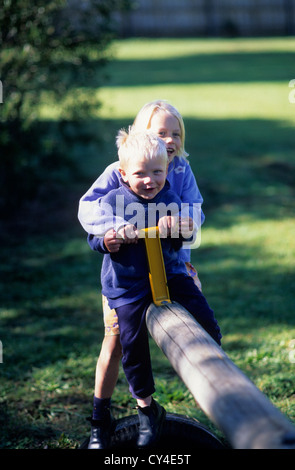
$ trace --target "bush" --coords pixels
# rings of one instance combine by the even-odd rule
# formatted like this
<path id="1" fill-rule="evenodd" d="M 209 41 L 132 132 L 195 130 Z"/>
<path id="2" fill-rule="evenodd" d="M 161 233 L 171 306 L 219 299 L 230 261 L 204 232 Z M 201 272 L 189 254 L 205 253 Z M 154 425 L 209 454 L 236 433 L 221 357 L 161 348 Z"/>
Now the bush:
<path id="1" fill-rule="evenodd" d="M 0 201 L 0 209 L 10 209 L 20 202 L 20 196 L 30 197 L 35 194 L 36 185 L 45 170 L 47 170 L 46 179 L 50 178 L 51 169 L 56 170 L 57 166 L 65 167 L 69 163 L 65 156 L 66 152 L 62 152 L 54 139 L 50 142 L 47 133 L 47 127 L 37 122 L 36 109 L 42 90 L 50 91 L 53 99 L 58 100 L 75 87 L 85 85 L 93 75 L 95 69 L 95 87 L 97 88 L 103 79 L 102 73 L 98 74 L 98 70 L 103 70 L 108 58 L 108 47 L 114 36 L 113 13 L 119 9 L 128 7 L 128 0 L 90 0 L 82 2 L 75 0 L 53 0 L 46 2 L 36 0 L 32 3 L 27 0 L 5 0 L 0 12 L 0 46 L 1 80 L 3 87 L 3 101 L 1 105 L 0 132 L 0 143 L 2 150 L 0 169 L 2 189 L 2 197 Z M 65 111 L 67 119 L 79 120 L 79 116 L 86 117 L 80 102 Z M 95 54 L 90 59 L 88 50 L 95 46 Z M 89 113 L 89 102 L 86 109 Z"/>

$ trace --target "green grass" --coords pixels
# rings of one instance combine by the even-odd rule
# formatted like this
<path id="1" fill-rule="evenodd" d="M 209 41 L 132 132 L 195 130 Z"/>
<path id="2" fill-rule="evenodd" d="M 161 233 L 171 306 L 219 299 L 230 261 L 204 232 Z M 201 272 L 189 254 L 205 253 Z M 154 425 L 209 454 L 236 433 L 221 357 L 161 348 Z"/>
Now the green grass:
<path id="1" fill-rule="evenodd" d="M 117 129 L 129 125 L 144 102 L 159 98 L 168 99 L 183 115 L 187 131 L 186 148 L 204 200 L 205 223 L 202 229 L 202 244 L 192 255 L 193 263 L 198 269 L 205 294 L 217 317 L 223 333 L 223 348 L 230 357 L 284 414 L 295 423 L 294 350 L 295 329 L 294 312 L 295 268 L 294 176 L 295 172 L 294 139 L 295 105 L 288 103 L 289 81 L 295 77 L 294 59 L 295 39 L 264 39 L 227 40 L 127 40 L 114 43 L 115 60 L 108 66 L 109 81 L 104 88 L 96 90 L 95 78 L 64 99 L 70 101 L 83 94 L 87 100 L 101 100 L 102 105 L 81 130 L 81 137 L 94 130 L 105 140 L 100 146 L 86 138 L 72 147 L 72 157 L 80 160 L 81 183 L 75 183 L 66 201 L 61 200 L 47 210 L 44 201 L 26 221 L 9 227 L 3 239 L 1 254 L 1 339 L 3 346 L 3 362 L 0 366 L 1 448 L 77 448 L 90 432 L 85 418 L 91 411 L 95 366 L 103 335 L 99 279 L 101 258 L 90 251 L 76 217 L 78 200 L 107 164 L 116 158 L 115 139 Z M 197 418 L 223 438 L 198 407 L 155 344 L 151 342 L 152 353 L 157 389 L 156 395 L 168 410 Z M 122 369 L 112 402 L 116 418 L 135 412 Z M 39 111 L 41 119 L 52 121 L 60 116 L 60 107 L 44 95 Z"/>

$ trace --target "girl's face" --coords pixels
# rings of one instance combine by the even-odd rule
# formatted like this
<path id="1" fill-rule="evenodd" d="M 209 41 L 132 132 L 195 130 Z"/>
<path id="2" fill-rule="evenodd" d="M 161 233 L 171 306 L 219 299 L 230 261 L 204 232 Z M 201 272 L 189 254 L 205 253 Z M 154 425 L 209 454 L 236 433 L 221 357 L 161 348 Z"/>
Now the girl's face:
<path id="1" fill-rule="evenodd" d="M 159 111 L 154 114 L 151 120 L 150 129 L 153 133 L 157 134 L 165 143 L 169 161 L 170 163 L 178 153 L 181 147 L 181 131 L 178 119 L 174 116 L 164 111 Z"/>

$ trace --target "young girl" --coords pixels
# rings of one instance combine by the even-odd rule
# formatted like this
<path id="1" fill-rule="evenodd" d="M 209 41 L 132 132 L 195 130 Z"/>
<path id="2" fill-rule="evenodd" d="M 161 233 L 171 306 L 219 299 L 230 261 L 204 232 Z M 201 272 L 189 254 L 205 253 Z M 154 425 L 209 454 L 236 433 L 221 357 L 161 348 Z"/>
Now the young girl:
<path id="1" fill-rule="evenodd" d="M 138 131 L 149 129 L 165 141 L 169 162 L 167 179 L 171 187 L 178 195 L 183 203 L 197 204 L 201 206 L 203 199 L 201 195 L 191 168 L 187 160 L 188 155 L 185 150 L 185 130 L 182 117 L 175 107 L 164 101 L 158 100 L 146 104 L 139 112 L 133 124 L 133 129 Z M 112 427 L 112 421 L 110 411 L 111 398 L 117 381 L 121 354 L 120 334 L 117 315 L 115 311 L 110 309 L 105 298 L 103 298 L 103 304 L 105 331 L 105 335 L 96 368 L 93 410 L 91 421 L 91 435 L 88 448 L 95 449 L 105 449 L 109 444 Z M 88 234 L 103 236 L 110 227 L 124 235 L 124 226 L 126 222 L 120 216 L 110 218 L 109 227 L 106 226 L 106 219 L 102 216 L 99 204 L 100 199 L 111 190 L 117 188 L 121 185 L 121 176 L 119 172 L 119 162 L 115 162 L 107 167 L 103 173 L 80 200 L 78 216 L 80 223 Z M 201 291 L 200 282 L 196 271 L 190 262 L 190 249 L 181 249 L 181 255 L 186 264 L 188 272 Z M 200 225 L 205 219 L 202 211 Z M 105 220 L 102 226 L 100 220 Z"/>

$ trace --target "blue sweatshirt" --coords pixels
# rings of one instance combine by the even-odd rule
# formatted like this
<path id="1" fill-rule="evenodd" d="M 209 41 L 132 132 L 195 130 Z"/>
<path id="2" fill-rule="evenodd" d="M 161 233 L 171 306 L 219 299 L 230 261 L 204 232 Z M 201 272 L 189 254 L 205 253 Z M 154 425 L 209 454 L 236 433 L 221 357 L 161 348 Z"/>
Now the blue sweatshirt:
<path id="1" fill-rule="evenodd" d="M 88 234 L 88 242 L 91 248 L 104 254 L 101 275 L 102 294 L 108 299 L 110 308 L 115 308 L 130 303 L 143 297 L 150 291 L 150 287 L 148 273 L 148 265 L 144 239 L 139 239 L 137 244 L 122 244 L 119 251 L 115 253 L 109 253 L 104 244 L 103 237 L 97 238 L 92 234 Z M 174 192 L 170 190 L 168 181 L 166 184 L 154 199 L 148 201 L 134 194 L 127 186 L 123 184 L 117 189 L 111 191 L 100 201 L 111 205 L 115 211 L 118 196 L 124 197 L 125 208 L 128 204 L 135 203 L 140 203 L 144 209 L 146 226 L 148 222 L 148 215 L 149 207 L 151 203 L 157 204 L 161 202 L 167 205 L 173 203 L 181 208 L 181 200 Z M 176 275 L 181 273 L 187 275 L 185 263 L 181 258 L 180 251 L 182 243 L 181 239 L 168 237 L 167 239 L 161 239 L 163 255 L 166 271 L 166 275 L 168 280 Z M 133 214 L 124 216 L 127 223 L 131 218 Z"/>
<path id="2" fill-rule="evenodd" d="M 82 197 L 79 202 L 78 218 L 82 226 L 87 233 L 100 237 L 104 235 L 106 231 L 105 217 L 103 227 L 101 221 L 105 214 L 102 214 L 100 205 L 99 204 L 102 197 L 106 195 L 110 191 L 119 187 L 121 183 L 121 176 L 119 172 L 119 161 L 116 161 L 107 167 Z M 204 221 L 205 217 L 201 209 L 203 199 L 200 192 L 195 178 L 189 163 L 185 158 L 175 157 L 169 165 L 167 178 L 173 191 L 178 195 L 182 203 L 186 203 L 199 205 L 200 219 L 200 226 Z M 125 221 L 117 214 L 115 222 L 111 218 L 108 228 L 122 226 Z M 190 257 L 190 249 L 182 250 L 182 255 L 185 261 L 189 261 Z"/>
<path id="3" fill-rule="evenodd" d="M 111 217 L 108 225 L 105 217 L 105 213 L 102 213 L 100 202 L 101 198 L 107 194 L 113 189 L 118 188 L 121 184 L 121 176 L 119 172 L 119 162 L 117 161 L 107 167 L 103 173 L 97 179 L 89 189 L 82 197 L 79 202 L 78 218 L 82 226 L 87 233 L 101 237 L 106 233 L 106 229 L 114 227 L 115 229 L 125 224 L 120 214 L 116 216 L 115 220 Z M 205 218 L 201 208 L 203 200 L 189 163 L 185 158 L 175 157 L 169 165 L 167 179 L 169 181 L 171 189 L 178 195 L 182 203 L 194 204 L 199 206 L 199 216 L 194 216 L 194 220 L 198 218 L 200 227 Z M 181 250 L 181 257 L 186 261 L 190 261 L 190 249 Z"/>

